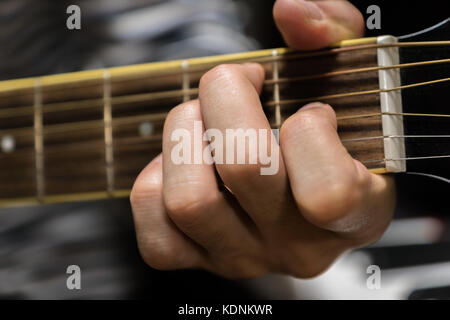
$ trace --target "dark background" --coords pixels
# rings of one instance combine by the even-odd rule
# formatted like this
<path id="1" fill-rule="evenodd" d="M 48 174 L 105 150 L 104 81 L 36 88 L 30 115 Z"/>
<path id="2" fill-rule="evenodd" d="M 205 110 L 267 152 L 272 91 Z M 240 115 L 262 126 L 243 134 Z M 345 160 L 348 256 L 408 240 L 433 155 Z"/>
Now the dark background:
<path id="1" fill-rule="evenodd" d="M 352 0 L 351 3 L 355 5 L 366 18 L 370 16 L 365 12 L 370 5 L 378 5 L 381 10 L 381 30 L 368 30 L 366 27 L 366 36 L 369 37 L 380 35 L 389 35 L 400 36 L 416 32 L 432 26 L 448 18 L 450 14 L 449 3 L 445 0 L 414 1 L 402 0 Z M 272 8 L 274 1 L 270 0 L 236 0 L 242 2 L 247 2 L 255 9 L 257 16 L 253 24 L 248 29 L 250 33 L 268 48 L 285 46 L 273 22 L 272 15 Z"/>

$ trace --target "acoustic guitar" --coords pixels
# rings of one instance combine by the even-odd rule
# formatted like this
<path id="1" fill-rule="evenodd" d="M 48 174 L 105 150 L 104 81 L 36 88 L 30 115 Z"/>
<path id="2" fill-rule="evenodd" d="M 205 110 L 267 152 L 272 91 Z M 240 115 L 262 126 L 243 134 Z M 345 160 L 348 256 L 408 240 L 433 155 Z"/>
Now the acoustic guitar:
<path id="1" fill-rule="evenodd" d="M 337 112 L 340 139 L 351 155 L 377 174 L 393 174 L 407 172 L 426 174 L 450 183 L 450 109 L 448 100 L 450 89 L 450 18 L 429 29 L 403 37 L 384 36 L 344 41 L 333 47 L 313 52 L 297 52 L 287 49 L 277 49 L 221 56 L 139 65 L 15 80 L 0 81 L 0 207 L 75 201 L 128 196 L 135 179 L 148 162 L 161 151 L 161 137 L 165 117 L 170 109 L 180 103 L 197 97 L 199 80 L 206 71 L 219 64 L 228 63 L 258 62 L 265 68 L 266 76 L 261 101 L 272 127 L 277 128 L 297 109 L 308 102 L 319 101 L 331 104 Z"/>

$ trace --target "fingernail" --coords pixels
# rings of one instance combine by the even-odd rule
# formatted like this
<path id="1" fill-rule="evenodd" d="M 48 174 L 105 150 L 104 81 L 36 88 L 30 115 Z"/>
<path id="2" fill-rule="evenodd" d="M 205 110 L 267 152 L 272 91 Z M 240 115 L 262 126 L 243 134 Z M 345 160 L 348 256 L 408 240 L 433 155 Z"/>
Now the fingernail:
<path id="1" fill-rule="evenodd" d="M 323 12 L 319 6 L 313 1 L 305 0 L 295 0 L 298 2 L 306 8 L 309 18 L 313 20 L 322 20 L 325 16 Z"/>

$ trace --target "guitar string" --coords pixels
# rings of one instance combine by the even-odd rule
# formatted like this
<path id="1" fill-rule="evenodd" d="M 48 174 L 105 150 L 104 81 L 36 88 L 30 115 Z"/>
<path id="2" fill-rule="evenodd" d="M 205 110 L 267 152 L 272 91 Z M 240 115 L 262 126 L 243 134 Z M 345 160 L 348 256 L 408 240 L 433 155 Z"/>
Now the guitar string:
<path id="1" fill-rule="evenodd" d="M 281 105 L 292 104 L 297 104 L 311 102 L 321 100 L 328 100 L 349 97 L 365 95 L 381 93 L 386 93 L 394 91 L 398 91 L 412 88 L 424 86 L 446 82 L 450 82 L 450 78 L 441 78 L 443 79 L 431 80 L 433 81 L 422 82 L 406 85 L 385 89 L 379 89 L 363 91 L 353 92 L 338 94 L 328 95 L 306 98 L 298 99 L 282 100 L 279 102 Z M 275 106 L 274 102 L 270 101 L 265 104 L 267 106 Z"/>
<path id="2" fill-rule="evenodd" d="M 450 159 L 450 155 L 438 155 L 436 156 L 430 156 L 414 157 L 394 158 L 382 159 L 374 160 L 370 160 L 360 161 L 364 164 L 368 164 L 384 162 L 389 161 L 412 161 L 423 160 L 442 159 Z"/>
<path id="3" fill-rule="evenodd" d="M 272 85 L 277 84 L 298 82 L 316 79 L 333 77 L 341 75 L 360 73 L 373 71 L 395 69 L 399 69 L 430 65 L 450 63 L 450 59 L 441 59 L 439 60 L 433 60 L 387 66 L 352 69 L 338 71 L 307 76 L 290 78 L 281 78 L 277 81 L 273 80 L 265 80 L 264 85 Z M 198 95 L 198 88 L 193 88 L 188 90 L 181 90 L 159 91 L 140 94 L 112 97 L 112 103 L 116 105 L 135 102 L 149 102 L 157 100 L 175 98 L 180 98 L 186 95 Z M 103 106 L 103 98 L 95 99 L 83 99 L 74 101 L 66 102 L 49 103 L 43 105 L 43 112 L 48 113 L 93 108 Z M 0 118 L 8 118 L 31 115 L 34 110 L 33 106 L 17 107 L 0 109 Z"/>
<path id="4" fill-rule="evenodd" d="M 436 156 L 430 156 L 414 157 L 398 158 L 386 159 L 386 161 L 410 161 L 419 160 L 438 159 L 445 159 L 450 158 L 450 155 L 440 155 Z"/>
<path id="5" fill-rule="evenodd" d="M 450 138 L 450 135 L 387 135 L 385 136 L 376 136 L 366 137 L 347 139 L 341 139 L 342 144 L 343 143 L 356 142 L 365 141 L 375 140 L 388 139 L 415 139 L 422 138 L 426 139 L 437 138 Z"/>
<path id="6" fill-rule="evenodd" d="M 373 160 L 361 160 L 360 162 L 364 165 L 368 167 L 369 170 L 372 164 L 373 165 L 377 164 L 382 165 L 389 161 L 413 161 L 434 160 L 441 160 L 450 159 L 450 155 L 445 154 L 447 155 L 439 155 L 427 156 L 415 157 L 393 158 L 389 158 Z M 59 177 L 63 177 L 66 175 L 57 175 L 53 174 L 52 176 L 57 178 Z M 5 172 L 8 170 L 1 170 L 1 168 L 0 167 L 0 172 Z M 101 158 L 103 157 L 99 158 L 99 163 L 100 163 L 103 158 Z M 80 175 L 79 177 L 84 179 L 84 177 Z M 10 170 L 7 171 L 10 172 Z"/>
<path id="7" fill-rule="evenodd" d="M 44 130 L 44 134 L 59 133 L 70 133 L 76 131 L 82 131 L 99 129 L 104 129 L 102 120 L 91 120 L 89 121 L 85 121 L 66 124 L 48 125 Z M 365 114 L 345 117 L 337 117 L 337 121 L 342 121 L 354 119 L 377 117 L 380 117 L 384 115 L 395 116 L 418 117 L 450 118 L 450 114 L 431 114 L 409 113 L 380 112 L 380 113 Z M 168 113 L 160 113 L 144 116 L 137 116 L 117 118 L 113 120 L 113 126 L 116 127 L 119 125 L 133 124 L 137 122 L 148 121 L 152 122 L 156 121 L 164 122 Z M 0 131 L 0 136 L 13 135 L 16 137 L 28 136 L 29 131 L 33 130 L 33 128 L 24 128 L 5 130 Z M 71 126 L 70 130 L 66 129 L 69 125 Z M 157 122 L 152 125 L 158 124 Z"/>
<path id="8" fill-rule="evenodd" d="M 103 146 L 103 141 L 99 140 L 100 141 L 93 141 L 86 143 L 74 143 L 65 145 L 65 150 L 62 150 L 58 147 L 46 149 L 45 153 L 48 157 L 56 154 L 63 153 L 70 156 L 70 152 L 75 152 L 79 156 L 79 150 L 90 151 L 91 153 L 96 152 L 100 154 L 99 163 L 103 161 L 103 153 L 98 151 L 96 148 L 91 148 L 87 150 L 82 148 L 76 148 L 81 146 L 88 147 L 92 147 L 96 145 Z M 145 141 L 139 141 L 139 143 L 129 144 L 124 143 L 126 139 L 121 139 L 115 142 L 115 146 L 121 146 L 117 149 L 118 154 L 125 152 L 123 151 L 137 150 L 141 149 L 148 150 L 148 143 L 156 144 L 156 143 L 160 144 L 162 137 L 161 135 L 147 138 Z M 450 155 L 433 155 L 431 156 L 412 157 L 402 158 L 394 158 L 371 160 L 361 160 L 361 163 L 369 166 L 377 163 L 381 164 L 390 161 L 411 161 L 416 160 L 439 159 L 445 159 L 450 158 Z M 450 138 L 450 135 L 445 135 L 441 136 L 437 135 L 431 136 L 388 136 L 388 138 L 443 138 L 441 137 Z M 16 153 L 14 158 L 25 159 L 29 159 L 29 154 L 21 155 Z M 351 138 L 346 140 L 340 140 L 344 143 L 353 141 Z M 11 171 L 6 167 L 4 171 L 0 169 L 0 172 Z M 160 146 L 152 150 L 156 150 L 159 152 Z M 383 139 L 384 137 L 380 136 L 375 138 Z M 0 161 L 2 157 L 0 153 Z M 56 176 L 63 176 L 61 175 L 53 175 Z M 147 144 L 142 145 L 143 142 Z"/>
<path id="9" fill-rule="evenodd" d="M 357 119 L 365 118 L 378 117 L 385 115 L 394 116 L 398 116 L 419 117 L 424 117 L 445 118 L 450 118 L 450 114 L 437 114 L 415 113 L 407 113 L 385 112 L 381 112 L 379 113 L 372 113 L 357 115 L 338 117 L 337 118 L 338 121 Z"/>
<path id="10" fill-rule="evenodd" d="M 446 154 L 442 155 L 438 155 L 424 156 L 413 157 L 395 158 L 388 158 L 372 160 L 360 160 L 360 162 L 366 165 L 369 165 L 377 163 L 384 163 L 388 161 L 410 161 L 431 160 L 435 160 L 450 159 L 450 155 Z M 98 153 L 100 154 L 99 160 L 99 164 L 104 162 L 103 155 L 102 153 Z M 6 168 L 2 170 L 4 168 L 0 168 L 0 172 L 10 172 L 11 168 Z M 155 140 L 154 142 L 160 142 Z M 100 142 L 99 145 L 103 145 Z M 93 151 L 95 150 L 90 150 Z"/>
<path id="11" fill-rule="evenodd" d="M 44 134 L 69 133 L 92 130 L 96 129 L 100 130 L 104 130 L 103 120 L 93 120 L 61 124 L 47 125 L 43 131 Z M 337 121 L 344 121 L 353 119 L 372 118 L 380 117 L 384 115 L 393 116 L 420 117 L 429 117 L 446 119 L 450 119 L 450 114 L 430 114 L 408 113 L 379 112 L 381 113 L 375 113 L 341 117 L 337 117 Z M 165 120 L 168 113 L 163 113 L 154 114 L 143 116 L 145 115 L 115 118 L 112 122 L 113 127 L 116 127 L 120 125 L 132 124 L 139 122 L 152 122 L 153 125 L 158 124 L 158 120 L 161 125 Z M 35 129 L 32 127 L 28 127 L 26 128 L 19 128 L 0 130 L 0 136 L 5 136 L 24 137 L 28 136 L 33 137 L 29 133 Z"/>
<path id="12" fill-rule="evenodd" d="M 450 46 L 450 41 L 425 41 L 423 42 L 408 42 L 388 44 L 372 44 L 351 46 L 327 49 L 313 52 L 302 52 L 288 51 L 275 56 L 273 56 L 271 52 L 268 56 L 260 58 L 254 58 L 250 57 L 241 59 L 238 58 L 226 60 L 227 63 L 232 63 L 255 62 L 259 63 L 290 60 L 296 59 L 316 57 L 345 52 L 359 51 L 368 49 L 413 47 Z M 174 70 L 155 71 L 150 71 L 146 70 L 130 72 L 127 76 L 116 76 L 113 80 L 129 80 L 136 76 L 161 75 L 167 75 L 176 74 L 181 75 L 180 70 L 182 70 L 182 62 L 180 65 L 172 68 Z M 206 71 L 208 67 L 213 66 L 224 62 L 218 61 L 212 62 L 198 63 L 195 68 L 194 66 L 190 68 L 189 72 L 193 72 Z M 80 84 L 86 82 L 91 82 L 96 79 L 89 78 L 87 79 L 79 79 L 68 82 L 70 84 Z M 63 87 L 68 84 L 63 85 L 56 83 L 44 84 L 42 89 L 51 88 L 58 88 L 58 86 Z M 20 87 L 20 88 L 7 90 L 12 93 L 15 90 L 22 90 L 27 88 L 25 87 Z M 32 90 L 32 86 L 28 88 Z M 0 83 L 0 90 L 1 88 L 1 81 Z"/>
<path id="13" fill-rule="evenodd" d="M 270 85 L 277 84 L 298 82 L 317 79 L 333 77 L 343 75 L 350 75 L 360 73 L 376 71 L 385 70 L 398 69 L 402 69 L 414 67 L 449 63 L 450 59 L 441 59 L 437 60 L 432 60 L 417 62 L 400 64 L 388 66 L 382 66 L 361 68 L 357 68 L 345 70 L 336 71 L 313 75 L 307 76 L 303 76 L 288 78 L 280 78 L 276 81 L 271 79 L 265 80 L 264 85 Z"/>
<path id="14" fill-rule="evenodd" d="M 450 155 L 445 154 L 441 155 L 419 156 L 415 157 L 393 158 L 389 158 L 370 160 L 360 160 L 362 164 L 369 165 L 379 163 L 384 163 L 387 161 L 412 161 L 427 160 L 436 159 L 434 160 L 450 159 Z M 103 162 L 103 153 L 98 151 L 99 155 L 99 164 Z M 157 143 L 160 142 L 160 139 L 156 138 L 149 142 Z M 0 167 L 0 172 L 6 172 L 11 170 L 6 168 L 2 171 Z M 76 150 L 64 150 L 65 153 L 72 151 L 78 152 Z M 144 149 L 148 150 L 147 145 L 143 145 Z M 91 153 L 97 151 L 94 149 L 90 149 Z M 132 149 L 137 150 L 135 144 Z M 59 153 L 59 150 L 55 150 L 54 149 L 55 153 Z M 97 145 L 103 145 L 100 141 Z M 160 152 L 157 147 L 156 152 Z M 48 155 L 52 155 L 47 153 L 46 153 Z M 128 148 L 131 146 L 127 146 Z M 123 151 L 123 149 L 119 151 Z"/>
<path id="15" fill-rule="evenodd" d="M 361 91 L 348 93 L 323 96 L 310 98 L 286 100 L 280 100 L 280 105 L 293 104 L 297 104 L 315 101 L 324 100 L 337 99 L 352 96 L 357 96 L 373 94 L 385 92 L 399 91 L 438 83 L 449 82 L 450 78 L 444 78 L 431 81 L 417 83 L 386 89 L 378 89 L 365 91 Z M 0 135 L 4 135 L 19 134 L 32 129 L 31 127 L 27 128 L 23 128 L 8 129 L 0 130 Z M 69 123 L 67 124 L 47 125 L 44 129 L 44 134 L 54 127 L 61 127 L 80 126 L 82 123 Z M 139 119 L 146 120 L 153 115 L 139 115 L 132 118 L 137 120 Z M 264 107 L 273 107 L 274 103 L 271 101 L 264 103 Z M 353 117 L 368 117 L 374 114 L 368 114 L 366 115 L 358 115 Z M 437 117 L 447 118 L 447 115 L 434 115 Z M 120 118 L 115 118 L 112 123 L 122 120 Z M 84 121 L 86 124 L 97 120 L 91 121 Z M 394 113 L 384 113 L 388 115 Z M 351 119 L 349 116 L 345 119 Z M 63 129 L 58 132 L 64 131 Z M 67 131 L 71 131 L 68 128 Z"/>
<path id="16" fill-rule="evenodd" d="M 46 146 L 45 151 L 46 155 L 53 154 L 63 153 L 65 154 L 70 151 L 79 152 L 80 150 L 92 152 L 100 152 L 94 148 L 85 149 L 91 146 L 96 145 L 103 146 L 104 142 L 99 131 L 99 138 L 96 140 L 91 139 L 88 141 L 68 143 L 64 143 L 64 150 L 61 149 L 60 146 L 52 144 Z M 343 144 L 355 142 L 360 142 L 373 140 L 392 139 L 435 139 L 450 138 L 450 135 L 391 135 L 387 136 L 374 136 L 345 139 L 340 139 Z M 122 138 L 116 139 L 113 141 L 114 145 L 120 148 L 129 147 L 145 143 L 160 143 L 162 139 L 162 134 L 152 135 L 153 136 L 144 137 Z M 8 154 L 0 154 L 0 159 L 22 158 L 29 158 L 29 152 L 34 150 L 31 147 L 31 151 L 21 150 L 23 154 L 19 152 Z"/>

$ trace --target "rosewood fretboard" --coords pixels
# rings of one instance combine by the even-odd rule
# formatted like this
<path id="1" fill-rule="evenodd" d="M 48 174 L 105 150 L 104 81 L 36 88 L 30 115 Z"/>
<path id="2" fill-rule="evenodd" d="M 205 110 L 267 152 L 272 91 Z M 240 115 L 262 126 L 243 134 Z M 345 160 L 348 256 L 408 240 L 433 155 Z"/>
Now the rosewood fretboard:
<path id="1" fill-rule="evenodd" d="M 284 49 L 264 51 L 248 54 L 145 65 L 31 79 L 0 82 L 0 138 L 2 145 L 0 152 L 0 204 L 14 204 L 64 201 L 101 198 L 127 195 L 141 169 L 160 152 L 161 135 L 165 117 L 169 109 L 186 100 L 196 98 L 198 84 L 202 75 L 213 66 L 225 62 L 259 61 L 266 70 L 266 81 L 261 99 L 267 117 L 274 128 L 279 127 L 283 121 L 305 103 L 317 100 L 331 104 L 337 112 L 340 137 L 351 154 L 372 169 L 382 170 L 384 166 L 383 140 L 354 141 L 360 138 L 382 136 L 381 115 L 364 118 L 345 118 L 356 115 L 380 113 L 380 99 L 377 93 L 343 97 L 338 95 L 353 92 L 379 90 L 378 70 L 350 73 L 345 71 L 358 69 L 377 67 L 377 48 L 369 45 L 357 49 L 344 47 L 313 54 L 288 52 Z"/>

